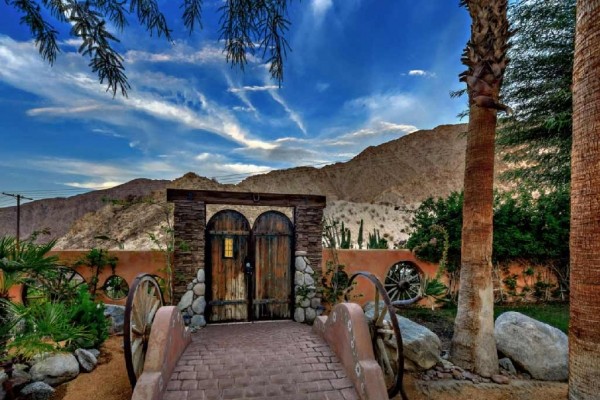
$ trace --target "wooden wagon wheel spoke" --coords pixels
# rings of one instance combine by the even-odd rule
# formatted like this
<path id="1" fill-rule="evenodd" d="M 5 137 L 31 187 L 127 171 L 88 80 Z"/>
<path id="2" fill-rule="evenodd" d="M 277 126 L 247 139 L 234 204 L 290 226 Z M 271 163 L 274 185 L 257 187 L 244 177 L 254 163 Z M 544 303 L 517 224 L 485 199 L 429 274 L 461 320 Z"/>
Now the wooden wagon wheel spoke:
<path id="1" fill-rule="evenodd" d="M 150 336 L 152 324 L 158 310 L 164 303 L 163 297 L 158 283 L 152 275 L 146 274 L 142 274 L 137 276 L 132 285 L 127 298 L 125 313 L 125 327 L 124 344 L 125 362 L 129 379 L 132 387 L 135 387 L 137 380 L 143 371 L 145 357 Z"/>

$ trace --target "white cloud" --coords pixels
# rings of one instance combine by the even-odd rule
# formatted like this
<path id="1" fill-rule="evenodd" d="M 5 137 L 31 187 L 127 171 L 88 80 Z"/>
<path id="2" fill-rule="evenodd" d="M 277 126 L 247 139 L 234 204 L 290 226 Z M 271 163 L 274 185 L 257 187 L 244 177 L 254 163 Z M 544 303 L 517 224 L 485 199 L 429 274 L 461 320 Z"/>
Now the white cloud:
<path id="1" fill-rule="evenodd" d="M 274 90 L 269 90 L 269 93 L 274 100 L 281 105 L 288 114 L 290 118 L 298 127 L 302 131 L 304 135 L 307 135 L 307 131 L 303 122 L 299 114 L 290 108 L 280 94 Z"/>
<path id="2" fill-rule="evenodd" d="M 223 53 L 223 49 L 212 45 L 207 45 L 198 50 L 196 50 L 182 42 L 175 42 L 169 51 L 160 53 L 155 53 L 138 50 L 130 50 L 126 52 L 124 57 L 126 62 L 131 63 L 141 62 L 160 63 L 185 63 L 198 64 L 221 63 L 225 63 L 225 57 Z"/>
<path id="3" fill-rule="evenodd" d="M 328 83 L 322 82 L 318 82 L 315 87 L 316 87 L 316 90 L 321 93 L 327 90 L 330 86 L 330 84 Z"/>
<path id="4" fill-rule="evenodd" d="M 246 107 L 233 107 L 233 110 L 236 111 L 253 112 L 255 118 L 260 119 L 258 111 L 252 103 L 247 95 L 246 91 L 234 91 L 230 90 L 234 85 L 232 80 L 230 76 L 226 72 L 225 77 L 229 88 L 228 91 L 235 94 Z"/>
<path id="5" fill-rule="evenodd" d="M 328 11 L 333 5 L 333 0 L 311 0 L 310 6 L 314 17 L 317 23 L 319 24 L 324 20 L 325 15 Z"/>
<path id="6" fill-rule="evenodd" d="M 88 113 L 101 111 L 107 111 L 111 109 L 115 109 L 118 107 L 112 106 L 108 106 L 101 104 L 92 104 L 85 106 L 61 107 L 47 107 L 35 108 L 27 110 L 26 114 L 30 116 L 35 116 L 48 115 L 52 116 L 69 115 L 81 113 Z"/>
<path id="7" fill-rule="evenodd" d="M 435 77 L 436 75 L 435 73 L 423 70 L 417 69 L 413 70 L 410 70 L 408 73 L 409 76 L 430 77 Z"/>
<path id="8" fill-rule="evenodd" d="M 71 187 L 87 189 L 94 190 L 98 190 L 107 189 L 123 184 L 124 182 L 111 181 L 95 182 L 90 181 L 86 182 L 66 182 L 63 184 Z"/>
<path id="9" fill-rule="evenodd" d="M 279 87 L 275 85 L 266 85 L 262 86 L 245 86 L 237 88 L 231 87 L 226 90 L 229 92 L 234 93 L 247 92 L 264 91 L 271 90 L 275 90 L 279 89 Z"/>

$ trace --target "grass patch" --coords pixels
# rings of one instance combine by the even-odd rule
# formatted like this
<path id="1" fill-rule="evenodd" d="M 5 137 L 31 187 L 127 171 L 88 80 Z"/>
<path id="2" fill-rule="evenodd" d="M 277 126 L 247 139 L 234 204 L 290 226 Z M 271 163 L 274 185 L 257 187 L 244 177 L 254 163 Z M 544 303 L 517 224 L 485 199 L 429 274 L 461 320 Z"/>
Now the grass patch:
<path id="1" fill-rule="evenodd" d="M 557 328 L 566 333 L 568 333 L 569 318 L 569 303 L 548 303 L 546 304 L 528 304 L 506 305 L 496 306 L 494 310 L 494 316 L 495 318 L 502 313 L 508 311 L 516 311 L 548 324 Z"/>
<path id="2" fill-rule="evenodd" d="M 557 328 L 568 334 L 569 312 L 569 303 L 559 303 L 537 304 L 531 304 L 518 304 L 496 305 L 494 308 L 494 318 L 496 318 L 502 313 L 509 311 L 516 311 L 548 324 Z M 399 314 L 412 320 L 432 323 L 437 324 L 446 324 L 453 326 L 457 310 L 455 306 L 433 310 L 424 307 L 404 308 L 400 309 Z"/>

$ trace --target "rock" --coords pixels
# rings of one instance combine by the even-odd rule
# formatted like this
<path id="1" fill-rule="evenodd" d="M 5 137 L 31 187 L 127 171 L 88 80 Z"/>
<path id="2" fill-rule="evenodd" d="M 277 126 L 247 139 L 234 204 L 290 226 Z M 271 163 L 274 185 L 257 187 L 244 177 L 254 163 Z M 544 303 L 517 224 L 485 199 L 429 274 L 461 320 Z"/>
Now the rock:
<path id="1" fill-rule="evenodd" d="M 191 306 L 194 296 L 194 294 L 192 290 L 188 290 L 182 297 L 180 301 L 177 306 L 178 307 L 181 312 Z"/>
<path id="2" fill-rule="evenodd" d="M 204 296 L 205 294 L 205 284 L 203 283 L 197 283 L 197 284 L 193 286 L 193 291 L 195 295 L 200 296 Z"/>
<path id="3" fill-rule="evenodd" d="M 427 369 L 431 368 L 440 362 L 441 342 L 437 335 L 425 327 L 397 314 L 398 321 L 402 335 L 404 357 L 409 359 L 415 363 L 420 369 Z M 374 302 L 372 301 L 366 304 L 364 308 L 366 317 L 371 320 L 374 315 Z M 389 311 L 385 318 L 386 321 L 390 321 Z M 380 302 L 382 308 L 384 303 Z"/>
<path id="4" fill-rule="evenodd" d="M 196 314 L 202 314 L 203 316 L 205 309 L 206 305 L 206 301 L 204 297 L 200 296 L 193 302 L 191 307 L 195 315 Z"/>
<path id="5" fill-rule="evenodd" d="M 310 303 L 310 307 L 314 309 L 316 309 L 320 307 L 321 303 L 321 299 L 319 298 L 312 298 Z"/>
<path id="6" fill-rule="evenodd" d="M 306 273 L 304 274 L 312 275 L 310 276 L 314 275 L 314 270 L 309 266 L 307 266 L 304 272 Z"/>
<path id="7" fill-rule="evenodd" d="M 73 354 L 67 353 L 60 353 L 58 354 L 51 355 L 34 364 L 30 370 L 31 376 L 34 381 L 42 381 L 50 385 L 55 386 L 67 381 L 74 379 L 79 373 L 79 363 Z"/>
<path id="8" fill-rule="evenodd" d="M 308 288 L 310 289 L 308 293 L 307 292 L 307 296 L 309 299 L 313 299 L 316 295 L 316 289 L 313 287 Z M 314 308 L 316 308 L 315 306 Z"/>
<path id="9" fill-rule="evenodd" d="M 303 323 L 305 320 L 305 313 L 303 308 L 299 307 L 298 306 L 295 310 L 294 315 L 294 319 L 296 322 Z"/>
<path id="10" fill-rule="evenodd" d="M 97 364 L 97 358 L 90 352 L 84 349 L 76 349 L 74 353 L 80 365 L 82 370 L 86 372 L 90 372 L 94 369 Z"/>
<path id="11" fill-rule="evenodd" d="M 501 375 L 495 374 L 491 376 L 491 380 L 494 382 L 498 384 L 509 384 L 510 381 L 508 377 Z"/>
<path id="12" fill-rule="evenodd" d="M 193 283 L 189 283 L 186 288 L 187 291 L 188 289 L 188 291 L 193 289 L 194 284 Z"/>
<path id="13" fill-rule="evenodd" d="M 190 325 L 193 327 L 202 327 L 206 326 L 206 321 L 203 315 L 194 315 L 191 319 Z"/>
<path id="14" fill-rule="evenodd" d="M 203 269 L 199 269 L 197 273 L 197 282 L 200 283 L 205 283 L 205 270 Z"/>
<path id="15" fill-rule="evenodd" d="M 315 283 L 314 279 L 312 276 L 312 275 L 305 273 L 304 275 L 304 279 L 305 285 L 310 286 L 314 285 Z"/>
<path id="16" fill-rule="evenodd" d="M 461 372 L 455 369 L 452 370 L 452 375 L 454 379 L 459 380 L 463 380 L 464 378 Z"/>
<path id="17" fill-rule="evenodd" d="M 563 381 L 568 379 L 568 336 L 558 329 L 517 312 L 505 312 L 498 317 L 495 323 L 495 335 L 498 350 L 511 359 L 517 366 L 530 373 L 532 377 L 540 380 Z"/>
<path id="18" fill-rule="evenodd" d="M 20 394 L 31 400 L 47 400 L 51 397 L 55 390 L 51 386 L 44 382 L 34 382 L 26 386 L 21 390 Z"/>
<path id="19" fill-rule="evenodd" d="M 3 369 L 0 369 L 0 399 L 4 399 L 6 394 L 4 390 L 3 389 L 3 384 L 8 378 L 7 374 L 5 373 Z"/>
<path id="20" fill-rule="evenodd" d="M 197 278 L 194 278 L 191 283 L 192 285 L 192 286 L 196 284 L 197 282 L 198 284 L 198 282 Z"/>
<path id="21" fill-rule="evenodd" d="M 104 315 L 110 319 L 111 323 L 109 327 L 109 333 L 111 334 L 122 335 L 123 333 L 125 307 L 123 306 L 106 304 L 105 306 Z"/>
<path id="22" fill-rule="evenodd" d="M 305 298 L 303 298 L 300 302 L 300 307 L 305 308 L 310 307 L 311 301 L 309 299 Z"/>
<path id="23" fill-rule="evenodd" d="M 306 308 L 305 311 L 305 319 L 307 323 L 312 324 L 316 318 L 316 313 L 315 309 L 311 308 Z"/>
<path id="24" fill-rule="evenodd" d="M 500 358 L 499 363 L 500 367 L 506 371 L 512 374 L 516 374 L 517 371 L 516 370 L 512 362 L 509 358 L 506 357 L 501 359 Z"/>
<path id="25" fill-rule="evenodd" d="M 295 262 L 295 269 L 298 271 L 304 272 L 307 266 L 306 262 L 304 259 L 304 257 L 296 257 Z"/>
<path id="26" fill-rule="evenodd" d="M 21 368 L 15 368 L 15 366 L 13 366 L 12 378 L 11 380 L 14 388 L 15 387 L 22 387 L 22 386 L 27 384 L 32 381 L 32 377 L 29 373 L 25 371 L 26 366 L 25 366 L 21 364 L 16 364 L 21 366 Z"/>
<path id="27" fill-rule="evenodd" d="M 97 358 L 95 359 L 98 359 L 100 354 L 100 351 L 96 349 L 87 349 L 88 353 L 89 352 Z"/>
<path id="28" fill-rule="evenodd" d="M 295 275 L 294 284 L 298 286 L 303 286 L 305 283 L 304 276 L 305 276 L 303 272 L 297 271 L 296 270 Z"/>

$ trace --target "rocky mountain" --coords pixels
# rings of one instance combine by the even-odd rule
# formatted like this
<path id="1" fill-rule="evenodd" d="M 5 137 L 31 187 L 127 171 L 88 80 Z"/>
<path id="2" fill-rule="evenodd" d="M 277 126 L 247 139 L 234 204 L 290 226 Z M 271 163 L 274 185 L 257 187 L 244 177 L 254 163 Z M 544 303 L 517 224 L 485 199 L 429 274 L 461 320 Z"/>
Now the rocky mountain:
<path id="1" fill-rule="evenodd" d="M 54 237 L 60 237 L 57 248 L 123 247 L 129 249 L 154 249 L 171 222 L 170 210 L 164 199 L 166 187 L 194 189 L 286 193 L 318 194 L 327 195 L 326 217 L 343 221 L 351 229 L 353 238 L 357 237 L 360 220 L 364 220 L 364 236 L 376 229 L 392 244 L 399 244 L 408 237 L 406 232 L 412 209 L 429 196 L 443 197 L 463 186 L 467 125 L 441 125 L 433 130 L 418 131 L 383 144 L 367 148 L 347 163 L 338 163 L 321 168 L 299 167 L 252 176 L 235 185 L 225 185 L 193 173 L 188 173 L 172 182 L 138 179 L 112 189 L 88 193 L 64 199 L 51 199 L 32 202 L 22 206 L 22 231 L 25 236 L 34 229 L 49 227 Z M 0 209 L 0 235 L 14 232 L 14 208 Z M 246 207 L 242 211 L 251 221 L 263 210 L 259 207 Z M 108 242 L 100 242 L 93 237 L 103 235 L 112 239 Z M 220 208 L 211 205 L 207 210 L 209 217 Z M 497 159 L 497 171 L 505 170 L 506 166 Z M 154 234 L 157 239 L 150 239 L 149 233 Z M 289 210 L 280 210 L 289 214 Z"/>

